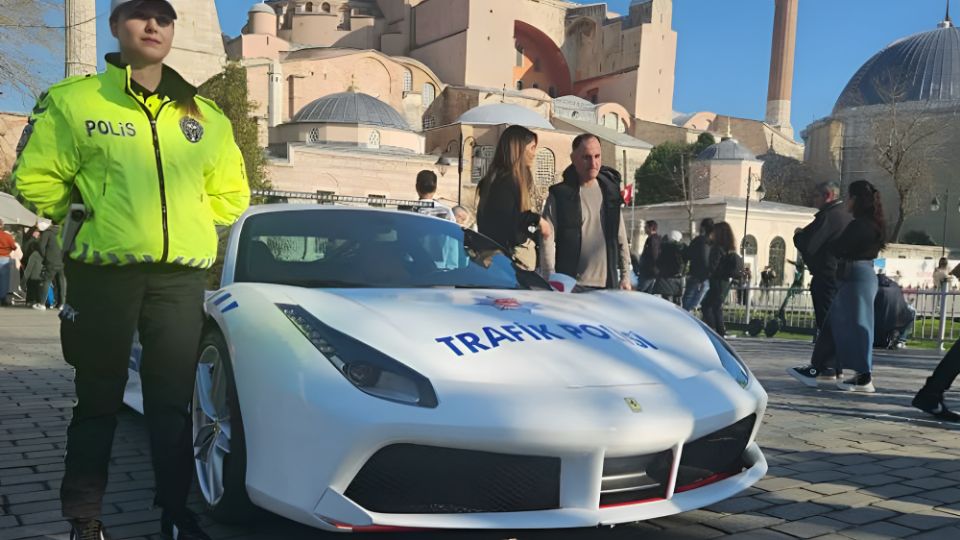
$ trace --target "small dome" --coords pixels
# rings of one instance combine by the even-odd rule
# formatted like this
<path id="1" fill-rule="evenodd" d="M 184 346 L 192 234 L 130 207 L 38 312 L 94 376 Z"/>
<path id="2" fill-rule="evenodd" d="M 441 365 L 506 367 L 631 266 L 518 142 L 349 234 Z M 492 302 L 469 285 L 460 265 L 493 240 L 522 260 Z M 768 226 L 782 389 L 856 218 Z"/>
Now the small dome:
<path id="1" fill-rule="evenodd" d="M 295 116 L 293 121 L 299 123 L 326 123 L 370 125 L 407 131 L 412 131 L 410 127 L 400 114 L 389 105 L 369 95 L 355 92 L 344 92 L 323 97 L 312 102 L 301 109 Z"/>
<path id="2" fill-rule="evenodd" d="M 756 156 L 747 148 L 741 144 L 736 139 L 730 138 L 726 138 L 719 142 L 707 148 L 700 153 L 696 159 L 700 160 L 757 160 Z"/>
<path id="3" fill-rule="evenodd" d="M 261 2 L 262 3 L 256 3 L 249 9 L 248 13 L 265 13 L 273 15 L 276 15 L 276 12 L 266 4 Z"/>
<path id="4" fill-rule="evenodd" d="M 472 125 L 518 125 L 530 128 L 553 130 L 553 126 L 542 116 L 533 110 L 518 105 L 501 103 L 497 104 L 479 106 L 469 110 L 457 119 L 457 123 Z"/>
<path id="5" fill-rule="evenodd" d="M 930 102 L 960 100 L 960 30 L 946 20 L 938 29 L 917 34 L 894 42 L 875 55 L 860 68 L 846 86 L 835 105 L 834 112 L 851 107 L 875 105 L 889 103 L 890 86 L 896 87 L 897 101 L 918 102 Z"/>

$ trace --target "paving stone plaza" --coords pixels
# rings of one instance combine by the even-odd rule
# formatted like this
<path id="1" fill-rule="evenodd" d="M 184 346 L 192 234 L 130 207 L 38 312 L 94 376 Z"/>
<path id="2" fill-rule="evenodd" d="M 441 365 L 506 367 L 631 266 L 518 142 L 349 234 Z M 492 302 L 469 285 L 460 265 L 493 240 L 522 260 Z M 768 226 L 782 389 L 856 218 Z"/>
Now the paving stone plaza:
<path id="1" fill-rule="evenodd" d="M 960 427 L 931 421 L 909 407 L 910 398 L 939 360 L 939 353 L 910 350 L 877 354 L 876 363 L 877 395 L 856 395 L 801 387 L 785 374 L 786 367 L 803 363 L 812 351 L 808 343 L 773 340 L 738 339 L 733 341 L 771 396 L 759 440 L 771 466 L 768 476 L 749 491 L 709 508 L 663 519 L 618 528 L 539 532 L 505 531 L 475 533 L 409 533 L 401 538 L 530 539 L 694 539 L 723 537 L 761 539 L 821 538 L 862 540 L 888 538 L 960 539 Z M 66 427 L 72 404 L 72 370 L 61 360 L 56 313 L 4 308 L 0 314 L 0 539 L 67 539 L 67 527 L 60 517 L 58 495 Z M 132 412 L 123 411 L 115 443 L 104 519 L 115 538 L 157 538 L 159 511 L 151 509 L 153 481 L 144 422 Z M 315 539 L 336 537 L 267 515 L 253 527 L 242 529 L 220 526 L 204 516 L 201 523 L 217 539 Z"/>

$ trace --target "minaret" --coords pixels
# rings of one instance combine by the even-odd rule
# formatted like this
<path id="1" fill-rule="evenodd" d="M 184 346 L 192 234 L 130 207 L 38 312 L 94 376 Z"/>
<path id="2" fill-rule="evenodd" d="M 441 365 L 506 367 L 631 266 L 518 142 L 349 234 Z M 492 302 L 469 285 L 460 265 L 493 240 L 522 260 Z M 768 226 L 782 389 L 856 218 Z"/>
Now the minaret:
<path id="1" fill-rule="evenodd" d="M 945 19 L 937 26 L 940 28 L 950 28 L 954 26 L 954 25 L 950 16 L 950 0 L 947 0 L 946 11 Z"/>
<path id="2" fill-rule="evenodd" d="M 796 40 L 798 9 L 798 0 L 775 0 L 776 4 L 767 105 L 766 122 L 776 128 L 789 138 L 793 138 L 793 129 L 790 121 Z"/>
<path id="3" fill-rule="evenodd" d="M 225 49 L 216 6 L 214 0 L 170 0 L 178 14 L 173 49 L 165 62 L 178 71 L 186 80 L 195 85 L 200 85 L 211 77 L 223 71 L 226 61 Z"/>
<path id="4" fill-rule="evenodd" d="M 65 0 L 64 12 L 65 16 L 65 76 L 83 75 L 96 72 L 97 66 L 96 12 L 95 0 Z"/>

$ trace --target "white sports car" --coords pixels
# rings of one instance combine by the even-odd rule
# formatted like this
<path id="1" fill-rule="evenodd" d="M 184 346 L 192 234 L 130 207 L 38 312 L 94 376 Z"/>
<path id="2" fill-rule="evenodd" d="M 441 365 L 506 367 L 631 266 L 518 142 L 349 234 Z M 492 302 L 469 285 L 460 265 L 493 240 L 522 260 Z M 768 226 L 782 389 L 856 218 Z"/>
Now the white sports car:
<path id="1" fill-rule="evenodd" d="M 221 288 L 206 299 L 208 318 L 200 351 L 193 413 L 197 472 L 202 492 L 215 518 L 241 521 L 255 506 L 330 532 L 418 529 L 503 529 L 595 527 L 655 518 L 702 507 L 732 496 L 763 478 L 768 466 L 755 438 L 767 402 L 766 392 L 735 353 L 721 338 L 675 306 L 650 295 L 615 291 L 560 293 L 534 273 L 518 270 L 492 240 L 444 220 L 408 212 L 316 205 L 270 205 L 250 209 L 234 228 L 228 244 Z M 138 406 L 136 360 L 132 361 L 128 403 Z"/>

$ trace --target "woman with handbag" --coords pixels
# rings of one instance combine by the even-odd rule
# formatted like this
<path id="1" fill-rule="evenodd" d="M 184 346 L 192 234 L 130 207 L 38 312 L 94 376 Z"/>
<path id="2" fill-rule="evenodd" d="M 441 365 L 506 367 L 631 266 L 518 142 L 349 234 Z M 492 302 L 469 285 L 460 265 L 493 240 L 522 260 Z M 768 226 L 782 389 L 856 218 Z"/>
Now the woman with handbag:
<path id="1" fill-rule="evenodd" d="M 552 233 L 551 225 L 533 210 L 534 183 L 532 169 L 535 162 L 538 142 L 537 134 L 521 126 L 510 126 L 504 131 L 499 140 L 489 172 L 478 184 L 477 230 L 502 245 L 522 269 L 533 271 L 537 268 L 536 235 L 539 231 L 547 239 Z"/>
<path id="2" fill-rule="evenodd" d="M 709 281 L 709 288 L 701 305 L 704 322 L 721 336 L 725 336 L 726 330 L 723 320 L 723 304 L 729 294 L 732 280 L 740 276 L 743 271 L 743 261 L 736 251 L 736 241 L 732 229 L 728 223 L 724 222 L 715 223 L 711 236 L 712 248 L 709 259 L 711 271 Z"/>

